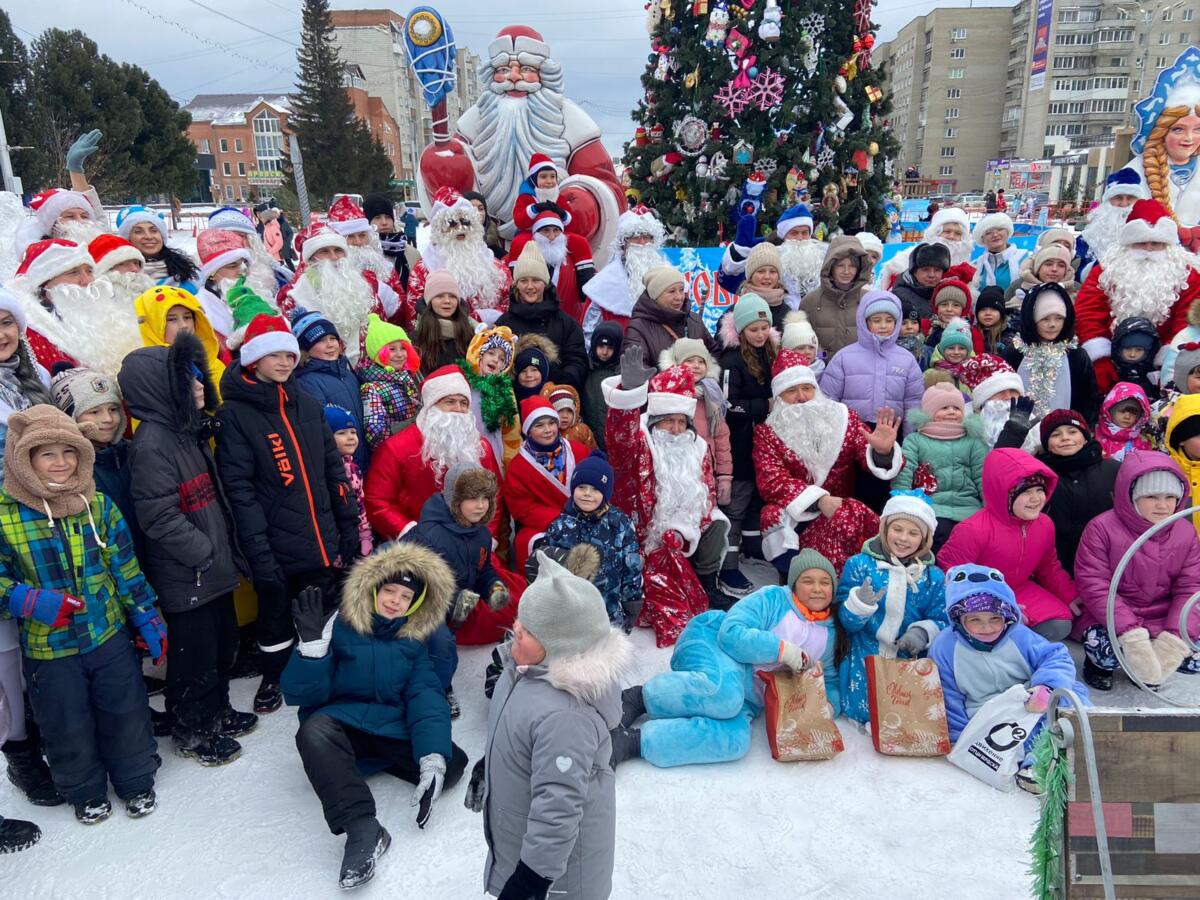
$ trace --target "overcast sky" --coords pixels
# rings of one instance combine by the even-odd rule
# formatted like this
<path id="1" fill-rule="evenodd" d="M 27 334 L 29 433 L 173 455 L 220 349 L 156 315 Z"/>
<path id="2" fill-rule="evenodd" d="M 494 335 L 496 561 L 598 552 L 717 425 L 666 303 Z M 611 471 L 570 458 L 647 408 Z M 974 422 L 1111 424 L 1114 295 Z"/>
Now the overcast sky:
<path id="1" fill-rule="evenodd" d="M 89 3 L 9 0 L 4 5 L 20 37 L 28 44 L 47 27 L 78 28 L 88 33 L 108 57 L 141 65 L 183 105 L 198 93 L 273 92 L 290 90 L 294 82 L 295 50 L 300 28 L 300 0 L 107 0 Z M 565 66 L 568 95 L 591 113 L 601 127 L 606 145 L 615 153 L 633 131 L 629 114 L 641 93 L 640 77 L 649 51 L 642 0 L 565 0 L 539 4 L 546 12 L 515 14 L 502 11 L 509 5 L 490 0 L 442 0 L 430 4 L 448 18 L 458 42 L 481 54 L 500 27 L 525 22 L 541 31 Z M 936 7 L 973 5 L 965 0 L 938 3 L 931 0 L 882 0 L 873 17 L 880 25 L 879 40 L 888 40 L 909 20 Z M 332 0 L 334 8 L 392 8 L 403 14 L 409 6 L 359 0 Z M 1012 0 L 986 0 L 977 6 L 1012 6 Z"/>

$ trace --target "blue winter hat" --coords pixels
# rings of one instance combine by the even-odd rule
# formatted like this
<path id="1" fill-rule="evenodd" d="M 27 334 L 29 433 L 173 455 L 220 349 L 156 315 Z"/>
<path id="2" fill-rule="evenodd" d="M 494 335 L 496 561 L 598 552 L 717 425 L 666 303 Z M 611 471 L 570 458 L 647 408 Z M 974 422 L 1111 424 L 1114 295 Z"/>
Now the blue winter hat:
<path id="1" fill-rule="evenodd" d="M 587 485 L 593 487 L 602 494 L 604 504 L 609 504 L 615 478 L 613 469 L 608 462 L 607 456 L 602 450 L 594 450 L 586 457 L 577 463 L 571 479 L 570 486 L 572 493 L 579 485 Z"/>
<path id="2" fill-rule="evenodd" d="M 308 311 L 300 306 L 293 310 L 291 329 L 299 344 L 301 350 L 307 352 L 319 341 L 328 335 L 332 335 L 341 339 L 335 325 L 319 311 Z"/>
<path id="3" fill-rule="evenodd" d="M 776 225 L 776 233 L 781 239 L 791 230 L 799 226 L 807 226 L 811 229 L 814 223 L 812 212 L 806 204 L 797 204 L 784 212 Z"/>
<path id="4" fill-rule="evenodd" d="M 773 322 L 770 308 L 766 301 L 756 294 L 749 292 L 742 295 L 736 302 L 732 313 L 733 323 L 738 334 L 745 330 L 748 326 L 758 321 L 764 321 L 769 324 Z"/>
<path id="5" fill-rule="evenodd" d="M 349 411 L 335 404 L 329 404 L 324 407 L 324 415 L 327 423 L 331 431 L 335 433 L 342 430 L 351 429 L 357 429 L 357 425 L 353 417 Z"/>
<path id="6" fill-rule="evenodd" d="M 975 564 L 964 564 L 950 568 L 945 577 L 946 609 L 950 620 L 956 623 L 967 613 L 983 612 L 1001 615 L 1007 623 L 1019 623 L 1021 615 L 1013 590 L 1005 581 L 1002 573 L 995 569 Z"/>
<path id="7" fill-rule="evenodd" d="M 239 210 L 230 206 L 224 206 L 211 213 L 208 218 L 208 228 L 257 236 L 258 232 L 254 224 L 249 217 Z"/>
<path id="8" fill-rule="evenodd" d="M 1145 199 L 1149 197 L 1149 193 L 1138 172 L 1127 167 L 1114 172 L 1107 177 L 1104 190 L 1100 202 L 1106 202 L 1116 196 L 1133 196 L 1139 199 Z"/>
<path id="9" fill-rule="evenodd" d="M 862 317 L 864 322 L 875 314 L 885 313 L 892 316 L 898 324 L 902 317 L 902 308 L 900 300 L 893 294 L 887 291 L 871 290 L 860 299 L 860 308 L 862 312 Z"/>
<path id="10" fill-rule="evenodd" d="M 157 228 L 165 244 L 167 237 L 167 231 L 163 214 L 141 205 L 133 205 L 122 209 L 117 213 L 116 220 L 117 233 L 124 239 L 128 241 L 133 227 L 139 224 L 148 223 Z"/>

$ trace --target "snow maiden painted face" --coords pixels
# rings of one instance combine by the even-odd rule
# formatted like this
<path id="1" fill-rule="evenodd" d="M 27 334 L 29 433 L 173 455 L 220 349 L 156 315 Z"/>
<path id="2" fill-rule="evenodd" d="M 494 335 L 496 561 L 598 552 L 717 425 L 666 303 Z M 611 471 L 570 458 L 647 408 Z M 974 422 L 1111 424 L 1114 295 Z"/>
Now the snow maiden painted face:
<path id="1" fill-rule="evenodd" d="M 1184 165 L 1200 152 L 1200 108 L 1176 119 L 1168 128 L 1164 141 L 1166 155 L 1172 165 Z"/>

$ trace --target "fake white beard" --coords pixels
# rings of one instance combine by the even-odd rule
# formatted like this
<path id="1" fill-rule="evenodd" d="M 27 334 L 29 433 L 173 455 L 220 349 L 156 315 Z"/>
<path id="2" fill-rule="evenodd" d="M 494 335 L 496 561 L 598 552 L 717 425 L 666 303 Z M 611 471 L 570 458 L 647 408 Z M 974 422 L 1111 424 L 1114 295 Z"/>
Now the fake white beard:
<path id="1" fill-rule="evenodd" d="M 934 239 L 933 243 L 938 243 L 948 248 L 950 252 L 952 266 L 970 262 L 974 246 L 973 241 L 967 239 L 955 241 L 940 236 Z"/>
<path id="2" fill-rule="evenodd" d="M 782 266 L 781 279 L 789 294 L 802 298 L 820 285 L 820 272 L 829 246 L 816 240 L 785 241 L 778 247 Z"/>
<path id="3" fill-rule="evenodd" d="M 994 446 L 1010 417 L 1011 410 L 1009 401 L 992 399 L 985 402 L 979 413 L 983 426 L 983 438 L 986 445 L 990 448 Z"/>
<path id="4" fill-rule="evenodd" d="M 555 270 L 560 266 L 566 257 L 567 251 L 567 240 L 565 234 L 561 234 L 552 241 L 547 238 L 539 231 L 534 233 L 533 237 L 545 261 L 550 269 Z"/>
<path id="5" fill-rule="evenodd" d="M 101 276 L 97 281 L 106 281 L 112 286 L 115 297 L 126 302 L 131 306 L 138 296 L 155 285 L 155 281 L 143 271 L 133 272 L 119 272 L 111 270 Z"/>
<path id="6" fill-rule="evenodd" d="M 522 84 L 519 88 L 508 82 L 501 84 L 492 80 L 493 67 L 487 59 L 481 64 L 480 73 L 487 86 L 477 102 L 480 130 L 471 145 L 476 171 L 487 174 L 481 185 L 489 210 L 494 210 L 503 221 L 509 217 L 522 182 L 527 178 L 529 160 L 534 153 L 545 153 L 563 170 L 570 148 L 563 136 L 565 125 L 562 67 L 555 60 L 545 59 L 540 66 L 540 84 Z M 507 96 L 518 91 L 524 96 Z"/>
<path id="7" fill-rule="evenodd" d="M 550 188 L 535 188 L 535 198 L 537 202 L 557 202 L 560 193 L 560 189 L 557 185 Z"/>
<path id="8" fill-rule="evenodd" d="M 352 364 L 357 362 L 360 331 L 365 327 L 369 313 L 374 309 L 375 301 L 371 288 L 359 269 L 350 259 L 328 259 L 308 263 L 303 276 L 295 284 L 291 295 L 297 304 L 313 311 L 320 311 L 333 323 L 346 346 L 346 353 Z"/>
<path id="9" fill-rule="evenodd" d="M 653 446 L 655 485 L 655 506 L 651 531 L 657 540 L 667 530 L 697 531 L 700 523 L 709 509 L 709 493 L 703 478 L 703 454 L 697 452 L 697 441 L 702 440 L 690 429 L 678 435 L 659 429 L 650 429 L 650 436 Z"/>
<path id="10" fill-rule="evenodd" d="M 454 275 L 463 298 L 468 300 L 472 310 L 479 308 L 493 308 L 502 301 L 503 274 L 496 266 L 494 256 L 484 242 L 481 224 L 475 223 L 464 241 L 455 240 L 452 233 L 443 232 L 435 221 L 430 244 L 435 252 L 427 263 L 429 270 L 444 269 Z"/>
<path id="11" fill-rule="evenodd" d="M 1131 207 L 1117 207 L 1105 201 L 1092 211 L 1082 232 L 1083 239 L 1087 244 L 1094 259 L 1101 261 L 1102 266 L 1104 257 L 1111 250 L 1118 247 L 1119 233 L 1129 214 Z"/>
<path id="12" fill-rule="evenodd" d="M 247 268 L 246 282 L 258 295 L 272 306 L 276 305 L 275 301 L 279 288 L 274 274 L 277 263 L 267 250 L 258 234 L 248 235 L 243 233 L 247 249 L 251 256 L 251 261 Z"/>
<path id="13" fill-rule="evenodd" d="M 394 272 L 394 266 L 383 254 L 378 235 L 373 230 L 370 234 L 370 243 L 365 246 L 348 246 L 347 257 L 353 266 L 361 271 L 371 271 L 382 281 L 386 281 Z"/>
<path id="14" fill-rule="evenodd" d="M 111 282 L 101 279 L 85 287 L 67 284 L 54 287 L 47 293 L 56 312 L 47 311 L 40 303 L 25 307 L 29 317 L 29 325 L 85 367 L 95 369 L 115 379 L 125 355 L 142 346 L 139 327 L 133 304 L 124 293 L 119 293 Z"/>
<path id="15" fill-rule="evenodd" d="M 448 470 L 458 464 L 479 464 L 481 456 L 480 438 L 473 415 L 469 413 L 448 412 L 433 406 L 423 409 L 418 424 L 422 437 L 421 461 L 432 468 L 436 478 L 440 481 Z"/>
<path id="16" fill-rule="evenodd" d="M 91 218 L 86 220 L 60 220 L 55 223 L 52 230 L 52 237 L 71 241 L 82 247 L 86 248 L 90 242 L 107 231 Z"/>
<path id="17" fill-rule="evenodd" d="M 1171 246 L 1160 252 L 1145 252 L 1121 246 L 1111 250 L 1101 262 L 1102 270 L 1099 279 L 1099 286 L 1106 294 L 1116 324 L 1130 317 L 1143 316 L 1157 326 L 1166 320 L 1181 291 L 1186 287 L 1190 270 L 1200 263 L 1196 256 L 1177 246 Z"/>
<path id="18" fill-rule="evenodd" d="M 645 289 L 642 277 L 653 268 L 668 264 L 665 256 L 661 251 L 658 244 L 628 245 L 624 252 L 624 268 L 627 275 L 630 295 L 635 301 Z"/>
<path id="19" fill-rule="evenodd" d="M 832 426 L 838 421 L 837 404 L 818 389 L 813 399 L 806 402 L 789 404 L 777 398 L 766 422 L 788 448 L 804 463 L 815 485 L 822 485 L 842 451 L 845 435 Z"/>

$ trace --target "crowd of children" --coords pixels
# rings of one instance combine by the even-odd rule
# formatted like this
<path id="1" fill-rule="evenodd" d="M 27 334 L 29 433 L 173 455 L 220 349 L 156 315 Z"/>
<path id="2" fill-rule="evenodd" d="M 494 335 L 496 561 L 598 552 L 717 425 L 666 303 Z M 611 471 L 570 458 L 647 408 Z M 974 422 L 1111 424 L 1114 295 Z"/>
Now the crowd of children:
<path id="1" fill-rule="evenodd" d="M 117 217 L 134 242 L 115 245 L 86 196 L 63 192 L 0 302 L 0 394 L 5 472 L 0 502 L 0 683 L 9 777 L 33 804 L 70 803 L 83 824 L 110 816 L 109 784 L 134 818 L 155 811 L 156 734 L 206 767 L 232 763 L 259 719 L 287 703 L 300 708 L 299 755 L 333 834 L 346 834 L 341 886 L 365 883 L 389 843 L 364 776 L 382 769 L 414 784 L 418 825 L 467 768 L 466 753 L 451 742 L 457 645 L 499 643 L 486 756 L 473 773 L 466 804 L 485 813 L 489 891 L 502 897 L 605 896 L 612 872 L 613 765 L 637 756 L 661 767 L 742 757 L 763 699 L 755 671 L 821 665 L 834 714 L 869 722 L 867 657 L 932 658 L 941 670 L 952 738 L 987 700 L 1020 683 L 1039 712 L 1056 686 L 1080 691 L 1065 639 L 1084 643 L 1083 681 L 1108 691 L 1119 663 L 1147 686 L 1199 673 L 1200 609 L 1179 635 L 1179 609 L 1200 585 L 1200 523 L 1178 518 L 1142 547 L 1118 584 L 1113 632 L 1108 628 L 1108 589 L 1121 556 L 1143 533 L 1196 502 L 1200 483 L 1200 348 L 1189 331 L 1175 346 L 1149 318 L 1122 316 L 1111 338 L 1111 386 L 1075 335 L 1075 270 L 1057 234 L 1026 259 L 1003 213 L 977 224 L 978 270 L 971 265 L 965 217 L 943 216 L 887 283 L 872 287 L 879 242 L 841 234 L 826 247 L 811 237 L 811 216 L 790 209 L 769 243 L 738 228 L 744 281 L 714 337 L 688 305 L 679 271 L 658 264 L 645 271 L 628 322 L 604 318 L 583 337 L 581 304 L 562 304 L 541 249 L 566 228 L 549 159 L 535 159 L 514 219 L 544 224 L 505 268 L 489 251 L 480 269 L 435 244 L 423 261 L 396 248 L 390 207 L 371 201 L 372 218 L 347 201 L 297 238 L 301 264 L 294 280 L 232 209 L 218 210 L 198 244 L 199 266 L 165 244 L 155 212 L 133 207 Z M 91 338 L 67 322 L 73 299 L 118 274 L 99 302 L 131 304 L 142 342 L 107 372 Z M 670 671 L 619 694 L 635 626 L 675 644 Z M 461 197 L 440 195 L 434 224 L 484 246 L 480 214 Z M 103 270 L 56 228 L 81 214 L 120 263 Z M 246 663 L 261 676 L 251 714 L 229 705 L 229 679 Z M 166 666 L 164 711 L 152 714 L 138 648 Z M 774 563 L 781 584 L 755 589 L 740 563 L 756 556 Z M 0 822 L 0 850 L 19 849 L 37 839 L 28 823 Z M 60 324 L 30 327 L 30 309 Z M 579 291 L 592 275 L 576 264 Z"/>

